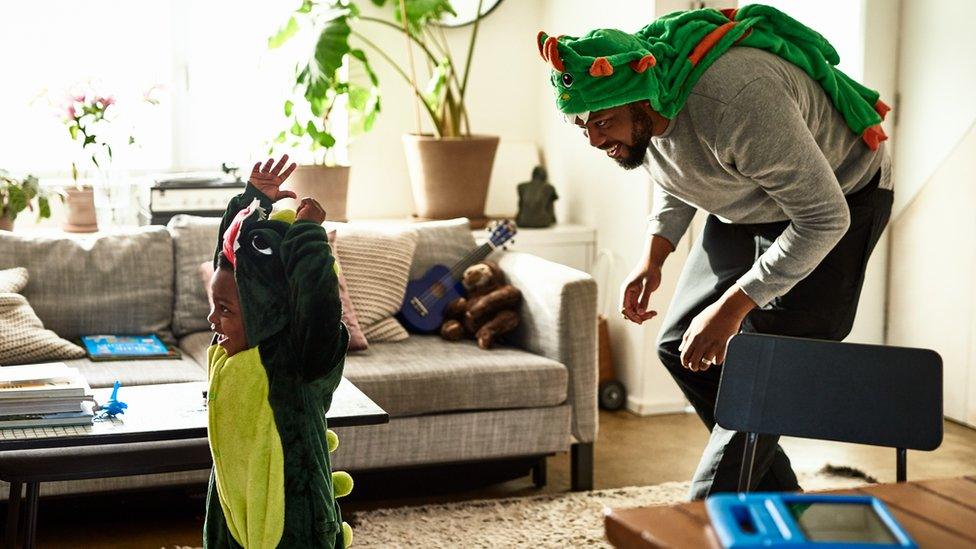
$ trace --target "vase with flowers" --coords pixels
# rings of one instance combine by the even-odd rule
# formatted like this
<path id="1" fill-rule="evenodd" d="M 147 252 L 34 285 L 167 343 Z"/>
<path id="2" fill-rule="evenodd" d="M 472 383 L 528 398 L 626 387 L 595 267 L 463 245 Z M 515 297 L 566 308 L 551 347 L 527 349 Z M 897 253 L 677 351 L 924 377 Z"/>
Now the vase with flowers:
<path id="1" fill-rule="evenodd" d="M 85 157 L 100 175 L 98 183 L 103 186 L 103 190 L 107 195 L 107 172 L 113 156 L 111 144 L 104 138 L 98 135 L 109 122 L 114 112 L 115 98 L 111 96 L 103 96 L 90 93 L 70 94 L 66 101 L 62 119 L 72 140 L 80 144 Z M 96 184 L 86 183 L 79 179 L 79 160 L 72 160 L 71 165 L 71 174 L 74 185 L 65 189 L 67 216 L 64 228 L 68 232 L 95 232 L 98 228 L 98 216 L 96 210 Z M 110 211 L 101 217 L 111 217 L 110 208 L 105 208 L 106 200 L 100 209 Z"/>

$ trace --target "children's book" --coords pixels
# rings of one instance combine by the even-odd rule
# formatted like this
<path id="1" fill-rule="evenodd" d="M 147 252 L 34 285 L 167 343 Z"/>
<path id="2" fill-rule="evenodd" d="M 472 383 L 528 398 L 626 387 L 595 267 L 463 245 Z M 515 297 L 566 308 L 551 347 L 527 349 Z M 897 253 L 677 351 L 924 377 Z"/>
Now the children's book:
<path id="1" fill-rule="evenodd" d="M 144 335 L 100 335 L 82 336 L 81 339 L 90 359 L 94 361 L 111 360 L 150 359 L 167 358 L 180 358 L 180 353 L 176 349 L 165 345 L 154 333 Z"/>

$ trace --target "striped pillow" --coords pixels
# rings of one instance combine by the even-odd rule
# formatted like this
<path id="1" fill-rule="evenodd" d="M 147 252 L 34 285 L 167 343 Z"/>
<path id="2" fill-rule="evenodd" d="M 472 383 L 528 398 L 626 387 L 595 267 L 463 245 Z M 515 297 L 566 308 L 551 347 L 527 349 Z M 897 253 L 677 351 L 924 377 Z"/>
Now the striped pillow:
<path id="1" fill-rule="evenodd" d="M 19 267 L 0 271 L 0 365 L 26 364 L 53 360 L 83 358 L 86 354 L 82 348 L 61 338 L 51 330 L 46 330 L 25 297 L 19 293 L 28 283 L 28 272 L 26 268 Z"/>
<path id="2" fill-rule="evenodd" d="M 393 317 L 400 309 L 405 293 L 416 243 L 416 234 L 408 229 L 364 228 L 349 224 L 334 224 L 337 231 L 336 253 L 348 286 L 349 295 L 364 335 L 370 343 L 388 341 L 401 341 L 408 338 L 407 330 Z"/>

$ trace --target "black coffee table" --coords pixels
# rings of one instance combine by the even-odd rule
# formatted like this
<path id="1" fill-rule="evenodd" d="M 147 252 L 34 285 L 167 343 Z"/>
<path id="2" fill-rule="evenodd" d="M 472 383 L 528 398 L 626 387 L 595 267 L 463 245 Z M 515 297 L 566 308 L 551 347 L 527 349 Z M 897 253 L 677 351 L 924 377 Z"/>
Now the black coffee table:
<path id="1" fill-rule="evenodd" d="M 26 547 L 34 547 L 39 489 L 41 482 L 88 479 L 205 469 L 212 466 L 207 439 L 207 410 L 203 393 L 207 387 L 206 382 L 121 387 L 118 398 L 129 406 L 125 413 L 113 419 L 98 420 L 91 426 L 0 429 L 0 478 L 11 483 L 4 546 L 15 547 L 20 522 L 24 521 Z M 332 405 L 327 414 L 329 427 L 349 427 L 388 423 L 389 415 L 344 377 L 334 395 Z M 97 403 L 107 402 L 111 392 L 111 388 L 94 390 Z M 23 513 L 20 505 L 24 483 L 28 490 Z"/>

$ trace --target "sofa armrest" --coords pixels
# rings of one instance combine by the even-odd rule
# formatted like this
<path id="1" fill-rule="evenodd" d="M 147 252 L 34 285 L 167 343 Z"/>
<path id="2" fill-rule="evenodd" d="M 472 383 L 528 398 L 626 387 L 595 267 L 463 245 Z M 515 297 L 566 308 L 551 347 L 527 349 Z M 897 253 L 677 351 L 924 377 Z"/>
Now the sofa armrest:
<path id="1" fill-rule="evenodd" d="M 566 366 L 569 380 L 568 401 L 572 406 L 572 433 L 579 443 L 594 442 L 597 429 L 597 285 L 589 274 L 527 253 L 505 252 L 498 255 L 497 261 L 511 283 L 523 293 L 522 321 L 514 334 L 514 343 L 527 351 L 556 360 Z"/>

